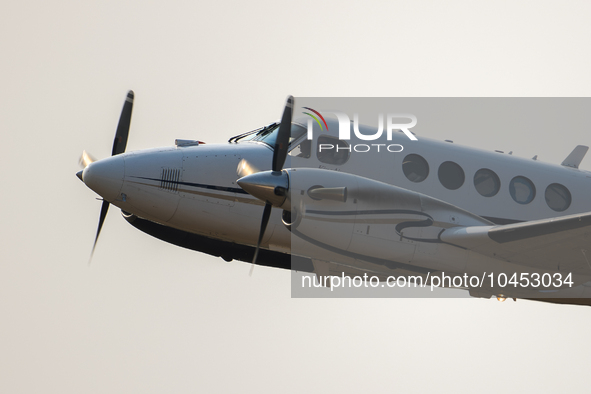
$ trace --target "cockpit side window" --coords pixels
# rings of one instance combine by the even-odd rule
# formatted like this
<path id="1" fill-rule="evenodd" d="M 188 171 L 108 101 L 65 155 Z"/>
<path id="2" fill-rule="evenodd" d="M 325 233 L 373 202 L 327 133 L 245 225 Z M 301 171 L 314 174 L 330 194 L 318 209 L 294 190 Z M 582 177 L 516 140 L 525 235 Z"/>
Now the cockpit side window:
<path id="1" fill-rule="evenodd" d="M 296 124 L 292 124 L 290 139 L 289 155 L 293 157 L 297 157 L 308 158 L 311 156 L 312 145 L 312 141 L 305 138 L 306 130 L 301 126 Z"/>
<path id="2" fill-rule="evenodd" d="M 279 129 L 279 124 L 274 124 L 264 129 L 255 134 L 251 141 L 258 141 L 263 142 L 273 147 L 275 144 L 277 136 Z"/>
<path id="3" fill-rule="evenodd" d="M 275 146 L 276 141 L 279 130 L 279 123 L 274 123 L 270 125 L 258 130 L 234 137 L 229 141 L 232 142 L 254 141 L 263 142 L 271 147 Z M 290 145 L 294 141 L 298 139 L 307 132 L 303 127 L 297 124 L 291 124 L 291 133 L 289 141 Z"/>
<path id="4" fill-rule="evenodd" d="M 289 155 L 293 157 L 297 157 L 308 158 L 311 156 L 312 145 L 312 141 L 311 140 L 303 139 L 302 141 L 290 150 Z"/>
<path id="5" fill-rule="evenodd" d="M 235 143 L 252 140 L 257 137 L 264 133 L 268 130 L 270 130 L 275 127 L 276 127 L 277 123 L 272 123 L 268 125 L 254 130 L 231 137 L 228 141 L 230 143 Z"/>
<path id="6" fill-rule="evenodd" d="M 290 145 L 293 142 L 298 140 L 307 133 L 306 129 L 300 125 L 296 124 L 292 124 L 291 127 L 291 132 L 289 141 Z"/>

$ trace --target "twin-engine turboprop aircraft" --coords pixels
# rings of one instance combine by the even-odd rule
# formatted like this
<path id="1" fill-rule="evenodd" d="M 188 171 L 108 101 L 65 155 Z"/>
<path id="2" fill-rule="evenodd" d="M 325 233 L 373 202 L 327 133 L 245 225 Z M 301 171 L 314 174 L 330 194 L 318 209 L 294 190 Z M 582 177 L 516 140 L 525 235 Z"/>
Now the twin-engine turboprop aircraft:
<path id="1" fill-rule="evenodd" d="M 432 279 L 441 274 L 465 279 L 438 283 L 442 286 L 463 288 L 475 297 L 524 298 L 560 303 L 591 305 L 591 181 L 591 173 L 577 169 L 588 148 L 580 145 L 559 166 L 423 138 L 418 141 L 406 129 L 401 132 L 390 132 L 368 144 L 366 136 L 376 132 L 356 124 L 348 142 L 339 138 L 344 118 L 330 119 L 310 108 L 307 117 L 292 120 L 294 98 L 289 96 L 280 122 L 234 137 L 224 144 L 206 144 L 192 140 L 177 140 L 175 146 L 125 153 L 134 96 L 130 90 L 122 110 L 111 157 L 96 161 L 84 151 L 81 160 L 84 169 L 76 175 L 103 199 L 93 252 L 110 204 L 120 207 L 123 217 L 135 227 L 166 242 L 230 260 L 234 259 L 262 265 L 314 273 L 320 277 L 372 275 L 385 282 L 391 277 L 411 276 L 415 282 Z M 354 152 L 380 148 L 397 154 L 361 155 Z"/>

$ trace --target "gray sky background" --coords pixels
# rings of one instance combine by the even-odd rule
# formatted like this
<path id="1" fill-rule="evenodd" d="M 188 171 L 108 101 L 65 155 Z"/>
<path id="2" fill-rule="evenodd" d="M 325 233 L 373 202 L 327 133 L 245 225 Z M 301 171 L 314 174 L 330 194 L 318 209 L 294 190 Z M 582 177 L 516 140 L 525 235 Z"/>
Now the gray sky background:
<path id="1" fill-rule="evenodd" d="M 101 208 L 95 194 L 74 177 L 83 148 L 100 158 L 108 156 L 126 90 L 134 89 L 136 96 L 128 150 L 173 144 L 175 138 L 193 138 L 216 143 L 279 118 L 286 95 L 309 96 L 590 96 L 589 3 L 549 1 L 346 2 L 340 1 L 159 2 L 119 1 L 5 1 L 2 5 L 1 41 L 0 152 L 4 181 L 0 191 L 0 391 L 8 393 L 203 392 L 423 392 L 427 391 L 484 392 L 561 392 L 587 389 L 590 309 L 524 301 L 500 303 L 491 299 L 290 299 L 290 272 L 257 267 L 249 278 L 250 264 L 232 263 L 168 245 L 134 229 L 111 207 L 91 268 L 86 265 Z M 515 155 L 560 163 L 576 144 L 591 144 L 590 130 L 559 130 L 548 136 L 534 131 L 439 135 L 435 129 L 426 136 L 487 149 L 513 150 Z M 581 167 L 591 169 L 589 157 Z"/>

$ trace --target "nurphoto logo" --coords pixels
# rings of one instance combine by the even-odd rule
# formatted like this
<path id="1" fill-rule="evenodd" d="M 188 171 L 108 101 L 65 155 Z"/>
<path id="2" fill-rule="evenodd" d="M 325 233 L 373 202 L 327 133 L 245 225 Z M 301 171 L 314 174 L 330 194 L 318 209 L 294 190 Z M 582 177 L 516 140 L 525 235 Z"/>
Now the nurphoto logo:
<path id="1" fill-rule="evenodd" d="M 417 125 L 417 117 L 413 114 L 397 113 L 388 113 L 386 116 L 386 127 L 384 127 L 384 113 L 378 113 L 378 126 L 377 131 L 373 134 L 362 134 L 359 128 L 359 117 L 358 113 L 354 113 L 352 122 L 347 114 L 340 112 L 330 112 L 336 116 L 339 126 L 339 140 L 347 141 L 351 139 L 351 123 L 353 123 L 353 131 L 356 138 L 365 141 L 374 141 L 382 137 L 385 129 L 388 142 L 391 141 L 394 132 L 402 131 L 410 140 L 415 141 L 419 140 L 409 129 Z M 319 152 L 332 149 L 353 151 L 362 153 L 372 150 L 371 146 L 374 146 L 380 153 L 380 147 L 386 147 L 387 151 L 392 152 L 402 152 L 403 146 L 399 144 L 393 144 L 389 145 L 383 144 L 358 144 L 351 146 L 336 146 L 332 144 L 318 144 Z M 328 125 L 324 117 L 320 112 L 308 107 L 302 107 L 311 112 L 302 112 L 310 117 L 307 123 L 307 140 L 313 140 L 313 120 L 317 123 L 321 131 L 328 130 Z M 404 123 L 399 123 L 400 120 L 410 120 L 410 122 Z"/>

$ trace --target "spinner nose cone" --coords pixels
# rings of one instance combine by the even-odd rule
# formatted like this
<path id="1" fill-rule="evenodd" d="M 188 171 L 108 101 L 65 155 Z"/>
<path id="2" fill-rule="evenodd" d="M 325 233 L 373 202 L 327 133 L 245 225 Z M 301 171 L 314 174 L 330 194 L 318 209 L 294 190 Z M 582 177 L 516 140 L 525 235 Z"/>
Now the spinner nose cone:
<path id="1" fill-rule="evenodd" d="M 253 196 L 263 201 L 266 201 L 275 206 L 281 206 L 286 199 L 286 195 L 289 185 L 289 180 L 286 172 L 281 172 L 263 171 L 240 178 L 237 182 L 242 189 Z"/>
<path id="2" fill-rule="evenodd" d="M 110 202 L 116 199 L 119 195 L 123 184 L 125 168 L 123 155 L 116 155 L 111 157 L 96 161 L 88 165 L 82 172 L 82 180 L 87 186 L 101 196 L 105 200 Z"/>

